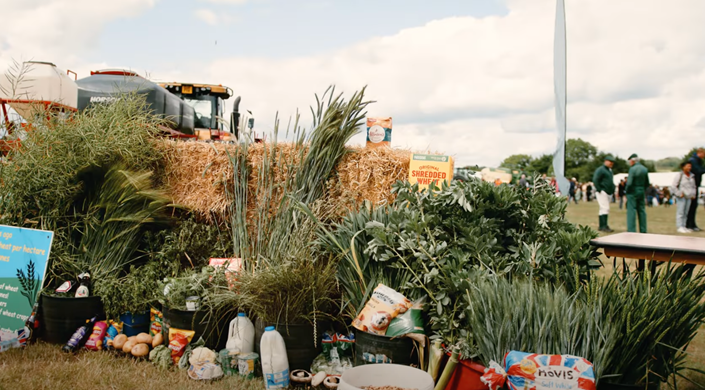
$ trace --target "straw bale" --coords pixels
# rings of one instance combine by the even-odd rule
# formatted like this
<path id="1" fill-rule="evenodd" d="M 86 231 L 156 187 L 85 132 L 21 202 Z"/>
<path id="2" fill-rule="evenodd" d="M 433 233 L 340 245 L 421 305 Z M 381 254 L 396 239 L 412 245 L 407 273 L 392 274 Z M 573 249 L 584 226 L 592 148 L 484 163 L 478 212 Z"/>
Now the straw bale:
<path id="1" fill-rule="evenodd" d="M 219 143 L 164 140 L 158 143 L 165 155 L 163 185 L 175 203 L 195 211 L 208 220 L 216 219 L 223 221 L 227 214 L 229 201 L 226 189 L 233 184 L 233 168 L 229 161 L 226 147 L 233 156 L 237 146 Z M 408 179 L 409 151 L 389 148 L 352 148 L 342 159 L 328 183 L 324 202 L 333 207 L 335 215 L 342 216 L 366 200 L 378 205 L 391 202 L 394 198 L 390 191 L 393 182 Z M 249 147 L 247 159 L 252 171 L 248 180 L 248 217 L 253 218 L 262 210 L 267 210 L 270 214 L 276 212 L 287 179 L 296 174 L 292 168 L 297 166 L 308 151 L 292 143 L 278 143 L 275 150 L 271 144 L 254 144 Z M 260 176 L 265 153 L 276 153 L 276 159 L 266 159 L 273 162 L 269 174 Z M 263 181 L 262 176 L 274 184 L 275 191 L 270 195 L 259 189 L 268 187 Z"/>
<path id="2" fill-rule="evenodd" d="M 158 143 L 165 157 L 164 166 L 163 185 L 171 197 L 174 203 L 198 212 L 210 219 L 213 215 L 224 214 L 227 210 L 228 202 L 226 190 L 226 183 L 232 185 L 233 168 L 228 159 L 225 148 L 235 146 L 219 143 L 190 142 L 165 140 Z"/>
<path id="3" fill-rule="evenodd" d="M 329 201 L 337 203 L 338 207 L 338 215 L 345 214 L 350 210 L 359 206 L 366 200 L 376 205 L 382 205 L 392 202 L 394 197 L 391 191 L 392 184 L 400 180 L 408 180 L 410 154 L 408 150 L 385 148 L 353 148 L 342 159 L 336 168 L 334 175 L 328 182 L 328 193 Z"/>

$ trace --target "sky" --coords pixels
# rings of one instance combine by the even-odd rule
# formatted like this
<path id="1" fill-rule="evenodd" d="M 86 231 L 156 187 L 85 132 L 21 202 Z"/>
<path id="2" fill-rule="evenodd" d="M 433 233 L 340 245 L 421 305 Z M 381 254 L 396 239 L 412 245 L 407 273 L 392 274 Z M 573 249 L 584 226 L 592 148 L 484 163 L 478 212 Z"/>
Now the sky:
<path id="1" fill-rule="evenodd" d="M 330 84 L 348 95 L 366 86 L 366 97 L 376 102 L 369 106 L 369 116 L 393 116 L 392 146 L 417 151 L 434 151 L 454 155 L 457 165 L 498 165 L 508 154 L 551 154 L 556 144 L 553 86 L 553 44 L 555 0 L 374 0 L 113 0 L 107 3 L 90 0 L 0 0 L 0 72 L 14 60 L 46 60 L 86 78 L 93 69 L 128 68 L 156 81 L 206 82 L 230 86 L 242 99 L 241 109 L 252 110 L 258 131 L 272 131 L 277 113 L 284 122 L 299 109 L 305 122 L 309 120 L 309 107 Z M 566 0 L 568 63 L 568 137 L 585 139 L 604 151 L 626 157 L 633 152 L 648 160 L 682 155 L 692 147 L 705 145 L 705 0 Z M 364 144 L 364 127 L 351 143 Z"/>

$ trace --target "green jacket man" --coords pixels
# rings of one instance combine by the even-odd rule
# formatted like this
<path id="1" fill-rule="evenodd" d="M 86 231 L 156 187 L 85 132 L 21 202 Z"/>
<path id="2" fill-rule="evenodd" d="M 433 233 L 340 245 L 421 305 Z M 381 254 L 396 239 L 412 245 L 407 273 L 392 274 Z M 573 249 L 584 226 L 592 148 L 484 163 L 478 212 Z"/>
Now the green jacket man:
<path id="1" fill-rule="evenodd" d="M 632 154 L 629 158 L 629 163 L 631 167 L 628 174 L 628 178 L 625 190 L 627 198 L 627 228 L 628 232 L 636 232 L 637 217 L 639 222 L 639 233 L 647 233 L 647 221 L 645 205 L 645 193 L 646 189 L 650 184 L 648 174 L 648 169 L 640 163 L 640 160 L 637 154 Z"/>
<path id="2" fill-rule="evenodd" d="M 596 196 L 599 206 L 599 231 L 611 232 L 613 231 L 608 224 L 608 218 L 610 203 L 610 197 L 614 194 L 615 188 L 613 180 L 613 174 L 611 169 L 614 163 L 614 157 L 610 155 L 605 157 L 604 164 L 595 171 L 592 179 L 596 192 Z"/>

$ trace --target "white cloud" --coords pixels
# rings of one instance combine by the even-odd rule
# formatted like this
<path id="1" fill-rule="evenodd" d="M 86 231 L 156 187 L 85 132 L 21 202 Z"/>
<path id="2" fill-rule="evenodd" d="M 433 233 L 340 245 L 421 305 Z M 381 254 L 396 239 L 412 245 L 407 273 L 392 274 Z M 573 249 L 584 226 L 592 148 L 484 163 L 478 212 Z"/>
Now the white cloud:
<path id="1" fill-rule="evenodd" d="M 549 153 L 555 144 L 553 101 L 553 30 L 555 0 L 508 0 L 508 15 L 483 18 L 460 17 L 434 21 L 420 27 L 403 30 L 393 36 L 379 37 L 321 55 L 282 59 L 232 57 L 215 61 L 200 77 L 232 86 L 243 98 L 243 105 L 253 110 L 259 124 L 271 124 L 276 110 L 286 118 L 297 106 L 305 111 L 316 93 L 332 83 L 348 93 L 368 84 L 368 96 L 378 102 L 370 107 L 370 115 L 394 116 L 395 128 L 391 142 L 396 146 L 444 151 L 455 154 L 460 163 L 496 164 L 511 153 Z M 702 108 L 705 103 L 705 72 L 701 69 L 705 58 L 705 3 L 700 0 L 679 0 L 676 5 L 665 7 L 659 0 L 575 0 L 567 3 L 568 53 L 568 137 L 582 137 L 606 151 L 623 155 L 637 152 L 646 158 L 682 155 L 683 151 L 705 139 Z M 364 135 L 355 139 L 362 143 Z"/>
<path id="2" fill-rule="evenodd" d="M 26 0 L 20 1 L 0 0 L 0 9 L 3 15 L 3 20 L 0 24 L 0 69 L 4 69 L 13 60 L 26 60 L 30 59 L 55 62 L 62 68 L 70 68 L 77 70 L 91 70 L 92 66 L 81 60 L 81 56 L 98 45 L 98 40 L 105 25 L 115 19 L 137 16 L 155 5 L 158 0 L 115 0 L 107 2 L 98 2 L 91 0 Z"/>
<path id="3" fill-rule="evenodd" d="M 202 21 L 209 25 L 214 26 L 221 24 L 226 24 L 234 21 L 235 19 L 226 13 L 216 13 L 215 11 L 208 9 L 199 9 L 195 11 L 195 16 Z"/>
<path id="4" fill-rule="evenodd" d="M 219 18 L 217 14 L 213 11 L 208 9 L 199 9 L 195 11 L 195 13 L 196 17 L 201 20 L 210 25 L 217 25 L 219 20 Z"/>
<path id="5" fill-rule="evenodd" d="M 249 0 L 201 0 L 209 3 L 218 4 L 226 4 L 241 5 L 245 4 L 249 2 Z"/>
<path id="6" fill-rule="evenodd" d="M 455 155 L 459 164 L 496 164 L 511 153 L 549 153 L 555 144 L 553 104 L 553 46 L 554 0 L 507 0 L 508 13 L 504 16 L 448 18 L 401 31 L 393 35 L 366 40 L 322 54 L 284 58 L 245 57 L 232 54 L 236 48 L 222 48 L 222 58 L 207 64 L 193 62 L 169 69 L 151 69 L 155 78 L 223 83 L 243 97 L 243 108 L 253 110 L 259 130 L 271 129 L 276 111 L 285 119 L 299 107 L 306 117 L 315 92 L 321 93 L 330 83 L 349 94 L 367 84 L 367 97 L 378 102 L 369 107 L 370 116 L 394 116 L 393 145 L 412 149 L 444 151 Z M 645 158 L 679 156 L 692 146 L 705 142 L 705 69 L 705 3 L 701 0 L 678 0 L 665 6 L 660 0 L 572 0 L 567 2 L 568 56 L 568 137 L 580 137 L 607 151 L 623 156 L 636 152 Z M 93 49 L 102 26 L 116 18 L 134 16 L 153 6 L 156 0 L 117 0 L 104 5 L 87 0 L 22 1 L 0 0 L 13 17 L 0 24 L 0 61 L 23 54 L 38 60 L 51 58 L 62 66 L 101 67 L 80 62 L 81 53 Z M 227 15 L 210 11 L 200 14 L 201 19 L 210 24 L 227 22 Z M 242 3 L 246 0 L 203 0 L 212 3 Z M 364 135 L 358 135 L 354 142 L 364 143 Z M 28 29 L 28 21 L 43 28 Z"/>

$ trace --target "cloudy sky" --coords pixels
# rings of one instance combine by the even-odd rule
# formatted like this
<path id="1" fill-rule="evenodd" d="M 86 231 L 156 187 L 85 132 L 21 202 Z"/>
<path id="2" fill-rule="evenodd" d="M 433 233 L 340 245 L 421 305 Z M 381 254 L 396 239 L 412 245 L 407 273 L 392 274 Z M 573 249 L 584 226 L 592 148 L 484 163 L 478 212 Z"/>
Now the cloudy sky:
<path id="1" fill-rule="evenodd" d="M 495 165 L 511 153 L 537 155 L 552 152 L 556 139 L 553 106 L 553 28 L 556 0 L 354 0 L 112 0 L 106 3 L 92 0 L 0 0 L 0 69 L 14 59 L 50 61 L 85 78 L 91 70 L 120 67 L 132 69 L 153 79 L 217 83 L 231 86 L 243 99 L 243 107 L 252 111 L 262 132 L 272 128 L 276 112 L 286 119 L 299 107 L 305 114 L 315 95 L 331 84 L 348 93 L 367 85 L 368 98 L 377 101 L 369 109 L 369 115 L 394 117 L 392 145 L 420 151 L 441 151 L 455 156 L 459 164 Z M 692 146 L 705 144 L 705 0 L 567 0 L 568 60 L 568 137 L 581 137 L 602 149 L 625 157 L 634 152 L 653 159 L 682 154 Z M 353 142 L 364 143 L 362 133 Z"/>

